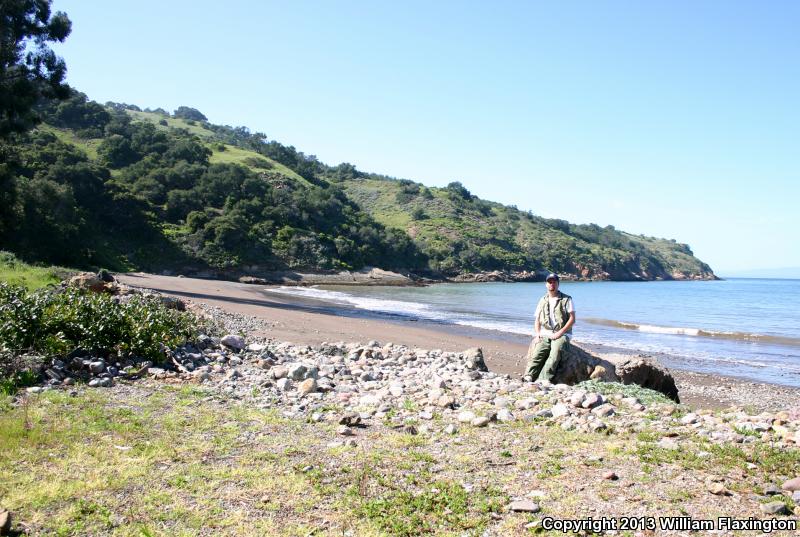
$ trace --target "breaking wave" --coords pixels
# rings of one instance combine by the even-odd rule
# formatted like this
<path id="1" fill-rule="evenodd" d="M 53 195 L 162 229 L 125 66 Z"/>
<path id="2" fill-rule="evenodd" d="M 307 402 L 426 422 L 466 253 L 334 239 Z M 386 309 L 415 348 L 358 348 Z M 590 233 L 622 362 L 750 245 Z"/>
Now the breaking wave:
<path id="1" fill-rule="evenodd" d="M 716 331 L 697 328 L 685 327 L 663 326 L 633 323 L 614 320 L 595 318 L 586 318 L 584 322 L 615 328 L 634 330 L 647 333 L 676 335 L 711 338 L 760 343 L 776 344 L 800 347 L 800 338 L 731 331 Z"/>

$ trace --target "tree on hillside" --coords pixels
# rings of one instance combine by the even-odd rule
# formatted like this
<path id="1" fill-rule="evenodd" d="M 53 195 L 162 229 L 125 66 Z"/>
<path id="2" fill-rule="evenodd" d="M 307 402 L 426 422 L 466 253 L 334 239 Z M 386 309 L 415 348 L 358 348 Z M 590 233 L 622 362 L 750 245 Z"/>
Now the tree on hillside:
<path id="1" fill-rule="evenodd" d="M 198 110 L 197 109 L 185 106 L 180 106 L 173 114 L 175 118 L 182 119 L 198 121 L 207 121 L 207 117 Z"/>
<path id="2" fill-rule="evenodd" d="M 49 0 L 3 0 L 0 4 L 0 70 L 0 138 L 6 138 L 10 133 L 26 131 L 38 122 L 38 117 L 33 108 L 41 98 L 66 98 L 69 94 L 68 88 L 63 82 L 66 72 L 66 63 L 49 48 L 49 42 L 62 42 L 71 32 L 71 22 L 64 12 L 51 13 Z"/>

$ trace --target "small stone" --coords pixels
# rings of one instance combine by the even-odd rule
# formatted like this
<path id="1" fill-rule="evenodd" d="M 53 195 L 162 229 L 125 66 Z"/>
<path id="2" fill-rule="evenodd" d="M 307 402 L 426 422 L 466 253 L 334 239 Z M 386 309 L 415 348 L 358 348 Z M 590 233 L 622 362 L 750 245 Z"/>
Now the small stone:
<path id="1" fill-rule="evenodd" d="M 102 361 L 94 361 L 89 363 L 89 369 L 91 373 L 96 375 L 102 373 L 105 369 L 105 363 Z"/>
<path id="2" fill-rule="evenodd" d="M 723 483 L 715 482 L 716 483 L 711 483 L 707 486 L 707 490 L 712 494 L 721 496 L 730 494 L 726 488 Z"/>
<path id="3" fill-rule="evenodd" d="M 694 413 L 690 413 L 680 419 L 680 423 L 684 425 L 690 425 L 698 422 L 700 417 L 696 414 Z"/>
<path id="4" fill-rule="evenodd" d="M 767 496 L 773 496 L 782 494 L 782 489 L 778 488 L 775 484 L 770 484 L 764 487 L 764 489 L 763 494 Z"/>
<path id="5" fill-rule="evenodd" d="M 778 515 L 787 514 L 787 510 L 785 504 L 779 501 L 761 504 L 761 511 L 766 514 L 773 515 Z"/>
<path id="6" fill-rule="evenodd" d="M 550 409 L 552 417 L 556 418 L 565 416 L 569 415 L 570 411 L 566 405 L 560 403 L 555 405 Z"/>
<path id="7" fill-rule="evenodd" d="M 569 402 L 572 406 L 577 407 L 581 406 L 586 396 L 587 395 L 585 391 L 580 390 L 573 393 L 571 397 L 569 398 Z"/>
<path id="8" fill-rule="evenodd" d="M 459 413 L 457 418 L 460 423 L 471 423 L 476 417 L 475 413 L 468 410 L 466 410 Z"/>
<path id="9" fill-rule="evenodd" d="M 475 417 L 471 422 L 472 427 L 484 427 L 488 425 L 490 421 L 490 418 L 483 416 L 479 417 Z"/>
<path id="10" fill-rule="evenodd" d="M 336 429 L 337 434 L 344 436 L 353 436 L 354 434 L 353 430 L 349 427 L 346 425 L 341 425 Z"/>
<path id="11" fill-rule="evenodd" d="M 232 334 L 227 334 L 221 338 L 220 342 L 224 345 L 237 350 L 241 350 L 245 348 L 245 341 L 243 337 L 238 335 Z"/>
<path id="12" fill-rule="evenodd" d="M 536 513 L 540 511 L 540 506 L 536 503 L 529 500 L 518 500 L 511 503 L 508 508 L 510 511 L 517 512 L 521 512 Z"/>
<path id="13" fill-rule="evenodd" d="M 302 395 L 306 395 L 317 391 L 317 383 L 315 379 L 309 378 L 300 383 L 298 387 L 298 392 Z"/>
<path id="14" fill-rule="evenodd" d="M 458 433 L 458 427 L 453 424 L 449 424 L 444 428 L 444 433 L 450 435 L 454 435 Z"/>
<path id="15" fill-rule="evenodd" d="M 608 471 L 603 473 L 603 479 L 608 480 L 618 480 L 619 478 L 617 474 L 612 471 Z"/>
<path id="16" fill-rule="evenodd" d="M 288 373 L 288 368 L 284 366 L 276 366 L 271 369 L 271 373 L 274 379 L 278 380 L 286 377 Z"/>
<path id="17" fill-rule="evenodd" d="M 601 417 L 606 417 L 611 416 L 615 414 L 615 409 L 613 405 L 609 403 L 606 403 L 598 406 L 591 410 L 592 414 Z"/>
<path id="18" fill-rule="evenodd" d="M 95 379 L 90 380 L 88 384 L 89 387 L 100 387 L 101 385 L 101 379 L 99 379 L 95 378 Z"/>
<path id="19" fill-rule="evenodd" d="M 10 533 L 12 524 L 11 513 L 4 509 L 0 509 L 0 535 L 7 535 Z"/>
<path id="20" fill-rule="evenodd" d="M 283 392 L 285 392 L 289 391 L 292 387 L 292 381 L 287 378 L 282 378 L 277 381 L 276 385 L 279 390 Z"/>
<path id="21" fill-rule="evenodd" d="M 587 409 L 594 408 L 604 403 L 604 399 L 602 395 L 597 393 L 591 393 L 586 396 L 581 405 L 583 408 Z"/>
<path id="22" fill-rule="evenodd" d="M 287 377 L 292 380 L 299 381 L 306 379 L 307 368 L 304 364 L 293 364 L 288 370 Z"/>
<path id="23" fill-rule="evenodd" d="M 509 422 L 514 421 L 515 417 L 514 416 L 509 409 L 505 408 L 501 408 L 497 414 L 497 420 L 501 422 Z"/>
<path id="24" fill-rule="evenodd" d="M 800 491 L 800 477 L 796 477 L 783 483 L 782 488 L 783 490 L 792 491 L 792 492 L 796 491 Z"/>
<path id="25" fill-rule="evenodd" d="M 25 392 L 32 394 L 36 394 L 41 392 L 44 391 L 42 387 L 36 386 L 32 387 L 28 387 Z"/>
<path id="26" fill-rule="evenodd" d="M 361 417 L 358 413 L 354 412 L 350 412 L 339 417 L 338 422 L 339 425 L 352 426 L 358 425 L 361 421 Z"/>
<path id="27" fill-rule="evenodd" d="M 455 399 L 451 396 L 447 395 L 443 395 L 438 398 L 437 402 L 437 406 L 444 408 L 452 408 L 455 403 Z"/>

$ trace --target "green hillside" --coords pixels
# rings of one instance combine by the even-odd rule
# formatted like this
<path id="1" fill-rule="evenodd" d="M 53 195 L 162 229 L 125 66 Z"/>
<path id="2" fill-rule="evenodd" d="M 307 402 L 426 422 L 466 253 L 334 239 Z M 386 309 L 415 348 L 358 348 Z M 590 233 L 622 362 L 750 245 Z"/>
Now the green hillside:
<path id="1" fill-rule="evenodd" d="M 694 257 L 689 247 L 672 241 L 634 235 L 613 229 L 546 219 L 473 196 L 459 182 L 440 188 L 358 171 L 351 165 L 327 166 L 310 156 L 244 128 L 210 124 L 199 111 L 181 106 L 174 114 L 115 103 L 97 104 L 74 90 L 69 100 L 48 102 L 38 110 L 45 122 L 30 133 L 15 135 L 3 149 L 9 156 L 6 172 L 11 189 L 0 217 L 0 246 L 28 261 L 119 269 L 194 271 L 223 271 L 229 275 L 291 269 L 326 271 L 372 266 L 444 277 L 496 270 L 517 273 L 515 277 L 534 278 L 551 269 L 579 278 L 629 280 L 634 279 L 713 278 L 712 269 Z"/>

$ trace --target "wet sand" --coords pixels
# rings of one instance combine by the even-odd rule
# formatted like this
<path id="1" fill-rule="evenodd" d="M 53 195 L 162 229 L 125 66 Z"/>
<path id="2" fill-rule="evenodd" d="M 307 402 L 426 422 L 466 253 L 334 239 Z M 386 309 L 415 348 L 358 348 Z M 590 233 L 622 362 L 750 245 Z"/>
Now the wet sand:
<path id="1" fill-rule="evenodd" d="M 128 285 L 153 289 L 173 296 L 222 308 L 228 311 L 260 318 L 270 323 L 268 331 L 257 335 L 298 344 L 316 345 L 325 342 L 366 342 L 376 340 L 383 344 L 390 342 L 414 347 L 458 352 L 471 347 L 482 347 L 489 370 L 504 374 L 520 376 L 525 368 L 524 359 L 529 341 L 526 337 L 467 327 L 376 316 L 368 312 L 332 306 L 324 302 L 271 293 L 263 286 L 235 282 L 134 273 L 116 275 L 118 280 Z M 682 402 L 695 408 L 726 408 L 734 406 L 756 409 L 780 409 L 794 407 L 800 402 L 800 389 L 756 382 L 732 377 L 691 372 L 670 368 L 676 380 Z M 588 349 L 595 354 L 604 354 L 595 347 Z"/>

